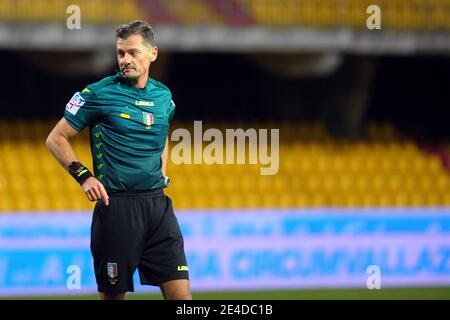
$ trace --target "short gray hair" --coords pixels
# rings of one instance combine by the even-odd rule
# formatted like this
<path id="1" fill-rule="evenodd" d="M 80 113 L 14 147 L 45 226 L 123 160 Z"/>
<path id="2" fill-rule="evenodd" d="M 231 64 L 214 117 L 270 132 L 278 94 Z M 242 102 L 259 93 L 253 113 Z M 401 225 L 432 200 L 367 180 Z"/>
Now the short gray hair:
<path id="1" fill-rule="evenodd" d="M 135 35 L 141 35 L 145 43 L 149 44 L 153 47 L 155 47 L 155 39 L 153 31 L 151 27 L 147 22 L 140 20 L 136 20 L 129 23 L 118 26 L 116 30 L 116 38 L 126 39 L 130 36 Z"/>

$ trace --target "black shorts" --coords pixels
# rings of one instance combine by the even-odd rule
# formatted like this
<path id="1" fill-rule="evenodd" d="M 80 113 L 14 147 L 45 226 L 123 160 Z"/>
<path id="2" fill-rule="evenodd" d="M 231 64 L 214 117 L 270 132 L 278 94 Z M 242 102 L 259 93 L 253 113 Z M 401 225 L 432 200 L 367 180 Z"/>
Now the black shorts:
<path id="1" fill-rule="evenodd" d="M 109 206 L 106 206 L 99 200 L 94 210 L 91 229 L 91 251 L 93 256 L 96 279 L 99 291 L 106 293 L 124 293 L 128 291 L 134 291 L 133 274 L 138 267 L 141 284 L 158 286 L 163 282 L 178 279 L 189 279 L 185 255 L 183 238 L 176 218 L 173 211 L 171 199 L 165 195 L 163 189 L 158 189 L 145 193 L 123 193 L 110 195 Z"/>

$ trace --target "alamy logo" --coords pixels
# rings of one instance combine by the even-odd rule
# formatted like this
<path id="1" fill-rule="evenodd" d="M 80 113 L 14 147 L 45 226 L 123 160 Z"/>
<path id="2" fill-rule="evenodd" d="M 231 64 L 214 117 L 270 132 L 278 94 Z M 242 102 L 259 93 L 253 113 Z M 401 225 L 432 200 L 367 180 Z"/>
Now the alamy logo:
<path id="1" fill-rule="evenodd" d="M 371 265 L 367 267 L 366 273 L 369 274 L 366 285 L 368 289 L 372 290 L 373 289 L 381 289 L 381 268 L 377 265 Z"/>
<path id="2" fill-rule="evenodd" d="M 66 273 L 69 274 L 69 275 L 66 281 L 66 287 L 71 290 L 77 289 L 77 290 L 81 289 L 81 270 L 79 266 L 77 265 L 71 265 L 66 269 Z"/>
<path id="3" fill-rule="evenodd" d="M 379 6 L 377 5 L 370 5 L 367 9 L 366 13 L 371 15 L 367 18 L 366 25 L 369 30 L 380 30 L 381 28 L 381 10 Z"/>
<path id="4" fill-rule="evenodd" d="M 71 15 L 66 19 L 66 26 L 69 30 L 80 29 L 81 29 L 81 10 L 79 6 L 77 5 L 69 5 L 66 9 L 66 13 Z"/>
<path id="5" fill-rule="evenodd" d="M 275 175 L 279 169 L 279 129 L 257 129 L 251 128 L 244 131 L 242 128 L 234 129 L 226 129 L 224 136 L 221 130 L 214 128 L 210 128 L 203 132 L 202 121 L 194 121 L 194 137 L 192 138 L 190 131 L 184 128 L 179 128 L 173 131 L 169 140 L 178 142 L 171 150 L 171 159 L 174 164 L 247 164 L 258 164 L 258 160 L 261 165 L 260 172 L 261 175 Z M 204 148 L 203 147 L 203 142 L 209 142 Z M 245 161 L 248 154 L 248 162 Z M 270 132 L 270 142 L 268 137 Z"/>

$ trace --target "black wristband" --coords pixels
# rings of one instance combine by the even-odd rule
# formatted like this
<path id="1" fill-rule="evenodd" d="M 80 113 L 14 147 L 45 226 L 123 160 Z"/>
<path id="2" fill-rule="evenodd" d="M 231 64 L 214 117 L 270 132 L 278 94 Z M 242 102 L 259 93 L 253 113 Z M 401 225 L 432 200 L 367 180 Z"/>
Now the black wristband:
<path id="1" fill-rule="evenodd" d="M 74 179 L 81 185 L 90 177 L 94 176 L 93 175 L 89 170 L 88 168 L 87 168 L 79 162 L 78 162 L 73 161 L 69 166 L 69 172 Z"/>

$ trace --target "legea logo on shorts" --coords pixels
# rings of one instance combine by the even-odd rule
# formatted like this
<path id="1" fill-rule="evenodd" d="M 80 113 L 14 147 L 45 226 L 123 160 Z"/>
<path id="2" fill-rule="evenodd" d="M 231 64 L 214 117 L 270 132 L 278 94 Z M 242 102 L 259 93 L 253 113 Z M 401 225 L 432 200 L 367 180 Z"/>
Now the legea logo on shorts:
<path id="1" fill-rule="evenodd" d="M 252 164 L 261 164 L 260 175 L 275 175 L 279 169 L 279 129 L 258 129 L 250 128 L 244 131 L 242 128 L 234 129 L 225 129 L 225 137 L 221 130 L 214 128 L 210 128 L 203 132 L 202 121 L 194 121 L 193 139 L 189 130 L 184 128 L 179 128 L 173 131 L 170 137 L 171 142 L 178 142 L 171 150 L 171 159 L 174 164 Z M 203 147 L 203 142 L 209 142 L 204 148 Z M 270 132 L 270 141 L 267 140 Z"/>
<path id="2" fill-rule="evenodd" d="M 177 269 L 177 271 L 188 271 L 188 266 L 178 266 Z"/>

